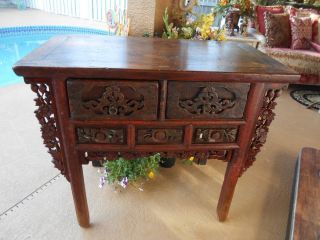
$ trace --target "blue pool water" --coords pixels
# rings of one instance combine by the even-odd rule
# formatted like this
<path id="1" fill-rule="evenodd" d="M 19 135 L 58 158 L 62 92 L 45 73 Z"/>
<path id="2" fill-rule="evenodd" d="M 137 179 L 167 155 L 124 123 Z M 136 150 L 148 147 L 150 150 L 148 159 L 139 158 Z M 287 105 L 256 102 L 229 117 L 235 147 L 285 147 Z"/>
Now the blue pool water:
<path id="1" fill-rule="evenodd" d="M 12 69 L 13 64 L 29 53 L 33 50 L 38 47 L 50 38 L 54 36 L 68 34 L 89 34 L 108 35 L 107 31 L 85 28 L 76 27 L 56 26 L 29 26 L 27 27 L 20 27 L 0 28 L 0 87 L 14 83 L 22 82 L 24 80 L 20 77 L 16 76 Z"/>

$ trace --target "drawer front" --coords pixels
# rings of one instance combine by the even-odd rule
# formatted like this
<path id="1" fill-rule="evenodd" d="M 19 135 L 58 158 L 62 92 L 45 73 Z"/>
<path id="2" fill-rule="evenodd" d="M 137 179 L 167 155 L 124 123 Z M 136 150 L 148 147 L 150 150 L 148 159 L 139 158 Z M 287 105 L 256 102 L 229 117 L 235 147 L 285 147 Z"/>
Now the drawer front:
<path id="1" fill-rule="evenodd" d="M 76 130 L 77 138 L 77 142 L 80 144 L 84 144 L 93 143 L 91 144 L 99 143 L 110 144 L 121 145 L 126 144 L 126 128 L 107 128 L 101 127 L 103 128 L 93 127 L 77 127 Z"/>
<path id="2" fill-rule="evenodd" d="M 232 127 L 228 126 L 230 127 L 195 127 L 193 132 L 193 136 L 192 143 L 195 144 L 204 144 L 223 143 L 232 143 L 236 142 L 238 133 L 238 127 Z"/>
<path id="3" fill-rule="evenodd" d="M 184 130 L 181 126 L 181 128 L 137 128 L 136 133 L 136 144 L 140 145 L 157 144 L 183 144 L 184 134 Z"/>
<path id="4" fill-rule="evenodd" d="M 70 111 L 71 118 L 75 119 L 84 120 L 91 119 L 95 120 L 104 119 L 116 119 L 149 120 L 157 120 L 158 98 L 158 83 L 154 81 L 150 82 L 125 81 L 93 80 L 85 80 L 67 80 L 67 87 Z"/>
<path id="5" fill-rule="evenodd" d="M 167 119 L 219 119 L 224 118 L 235 119 L 239 119 L 243 117 L 248 94 L 250 87 L 250 83 L 224 83 L 202 82 L 190 82 L 172 81 L 168 83 L 168 93 L 166 115 Z"/>

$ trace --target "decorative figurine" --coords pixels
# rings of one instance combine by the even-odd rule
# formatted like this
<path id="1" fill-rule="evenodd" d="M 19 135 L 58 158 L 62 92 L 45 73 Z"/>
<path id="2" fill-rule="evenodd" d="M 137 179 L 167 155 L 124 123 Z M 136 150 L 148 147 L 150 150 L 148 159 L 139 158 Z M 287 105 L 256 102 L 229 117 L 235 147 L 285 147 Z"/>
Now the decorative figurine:
<path id="1" fill-rule="evenodd" d="M 241 26 L 240 27 L 240 34 L 245 37 L 248 37 L 248 21 L 247 17 L 243 17 Z"/>
<path id="2" fill-rule="evenodd" d="M 228 31 L 228 35 L 230 36 L 234 36 L 234 29 L 236 29 L 238 33 L 239 32 L 239 28 L 238 24 L 240 16 L 240 10 L 238 9 L 234 9 L 235 8 L 228 10 L 228 11 L 225 18 L 226 23 L 226 27 Z"/>

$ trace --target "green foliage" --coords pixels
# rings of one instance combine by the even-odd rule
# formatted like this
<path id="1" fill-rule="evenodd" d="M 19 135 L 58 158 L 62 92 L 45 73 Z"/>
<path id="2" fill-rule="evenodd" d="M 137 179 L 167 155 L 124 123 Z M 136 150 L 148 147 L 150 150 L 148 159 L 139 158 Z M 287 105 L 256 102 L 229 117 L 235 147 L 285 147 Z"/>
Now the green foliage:
<path id="1" fill-rule="evenodd" d="M 217 4 L 213 9 L 213 13 L 217 15 L 219 14 L 220 15 L 224 15 L 225 12 L 234 5 L 233 3 L 229 3 L 225 5 L 223 5 Z"/>
<path id="2" fill-rule="evenodd" d="M 259 5 L 267 6 L 278 5 L 283 5 L 288 1 L 286 0 L 258 0 L 257 3 Z"/>
<path id="3" fill-rule="evenodd" d="M 188 165 L 193 165 L 194 162 L 188 159 L 184 159 L 182 162 L 183 164 Z"/>
<path id="4" fill-rule="evenodd" d="M 163 20 L 165 27 L 162 38 L 173 39 L 178 39 L 178 32 L 176 28 L 175 28 L 173 23 L 169 23 L 169 19 L 168 8 L 166 8 L 163 16 Z"/>
<path id="5" fill-rule="evenodd" d="M 147 179 L 148 177 L 152 179 L 153 174 L 158 171 L 159 167 L 160 157 L 160 153 L 147 157 L 138 158 L 133 160 L 126 160 L 121 157 L 119 159 L 112 161 L 107 161 L 103 164 L 107 172 L 106 177 L 109 184 L 112 184 L 120 181 L 127 176 L 129 183 Z"/>
<path id="6" fill-rule="evenodd" d="M 181 30 L 181 38 L 185 39 L 189 39 L 193 38 L 194 34 L 195 36 L 195 31 L 192 27 L 188 26 L 190 27 L 182 27 Z"/>
<path id="7" fill-rule="evenodd" d="M 148 32 L 144 32 L 142 36 L 143 37 L 151 37 L 151 34 Z"/>

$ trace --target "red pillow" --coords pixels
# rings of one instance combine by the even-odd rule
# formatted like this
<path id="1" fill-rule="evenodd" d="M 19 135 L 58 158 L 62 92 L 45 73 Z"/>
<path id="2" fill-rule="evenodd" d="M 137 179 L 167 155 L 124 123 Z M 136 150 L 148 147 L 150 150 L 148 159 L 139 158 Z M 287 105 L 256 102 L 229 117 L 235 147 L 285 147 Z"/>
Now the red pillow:
<path id="1" fill-rule="evenodd" d="M 312 41 L 318 44 L 320 44 L 320 14 L 315 14 L 311 13 L 310 16 L 310 17 L 312 21 Z"/>
<path id="2" fill-rule="evenodd" d="M 292 39 L 291 48 L 294 49 L 309 49 L 311 45 L 310 46 L 310 42 L 312 38 L 312 23 L 311 18 L 307 17 L 303 17 L 301 18 L 297 17 L 293 17 L 290 19 L 291 27 L 291 33 Z"/>
<path id="3" fill-rule="evenodd" d="M 269 12 L 275 14 L 280 13 L 284 13 L 284 8 L 281 6 L 256 6 L 256 10 L 258 26 L 258 29 L 261 34 L 265 35 L 265 29 L 264 14 L 265 12 Z"/>
<path id="4" fill-rule="evenodd" d="M 320 45 L 316 43 L 312 42 L 310 42 L 311 45 L 313 49 L 320 53 Z"/>
<path id="5" fill-rule="evenodd" d="M 298 11 L 298 9 L 292 6 L 287 6 L 286 8 L 286 12 L 289 13 L 290 17 L 296 16 Z"/>

